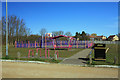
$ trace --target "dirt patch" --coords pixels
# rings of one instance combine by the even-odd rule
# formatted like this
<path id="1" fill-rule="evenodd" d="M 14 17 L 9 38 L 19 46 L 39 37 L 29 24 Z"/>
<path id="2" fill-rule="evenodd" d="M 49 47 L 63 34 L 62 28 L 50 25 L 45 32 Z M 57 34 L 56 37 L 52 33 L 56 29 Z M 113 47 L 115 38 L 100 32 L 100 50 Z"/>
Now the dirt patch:
<path id="1" fill-rule="evenodd" d="M 118 74 L 118 69 L 110 68 L 102 68 L 86 67 L 74 66 L 59 64 L 43 64 L 29 63 L 13 62 L 2 62 L 2 73 L 3 71 L 2 76 L 4 78 L 117 78 Z"/>

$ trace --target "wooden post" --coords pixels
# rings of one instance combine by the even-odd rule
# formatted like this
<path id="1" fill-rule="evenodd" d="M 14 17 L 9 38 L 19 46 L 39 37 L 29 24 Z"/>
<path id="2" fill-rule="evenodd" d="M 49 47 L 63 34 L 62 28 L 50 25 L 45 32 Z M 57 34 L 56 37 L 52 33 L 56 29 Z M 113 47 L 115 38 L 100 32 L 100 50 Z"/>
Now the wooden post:
<path id="1" fill-rule="evenodd" d="M 45 35 L 45 50 L 46 48 L 46 33 Z"/>
<path id="2" fill-rule="evenodd" d="M 90 66 L 92 63 L 92 57 L 91 53 L 89 57 L 90 62 Z"/>
<path id="3" fill-rule="evenodd" d="M 59 55 L 57 50 L 57 58 L 59 58 Z"/>
<path id="4" fill-rule="evenodd" d="M 28 49 L 30 47 L 29 44 L 30 44 L 28 40 Z"/>
<path id="5" fill-rule="evenodd" d="M 37 41 L 37 46 L 39 46 L 39 43 Z"/>
<path id="6" fill-rule="evenodd" d="M 55 44 L 56 46 L 55 38 L 53 43 L 54 45 L 53 44 L 54 47 L 54 51 L 55 49 Z"/>
<path id="7" fill-rule="evenodd" d="M 27 47 L 27 43 L 25 41 L 26 45 L 26 49 Z"/>
<path id="8" fill-rule="evenodd" d="M 117 60 L 116 55 L 114 58 L 114 64 L 116 64 Z"/>
<path id="9" fill-rule="evenodd" d="M 34 50 L 32 50 L 32 58 L 34 55 Z"/>
<path id="10" fill-rule="evenodd" d="M 23 40 L 22 43 L 22 49 L 24 45 L 23 44 Z"/>
<path id="11" fill-rule="evenodd" d="M 17 41 L 15 41 L 15 48 L 17 48 Z"/>
<path id="12" fill-rule="evenodd" d="M 62 41 L 60 41 L 60 45 L 62 49 Z"/>
<path id="13" fill-rule="evenodd" d="M 47 49 L 45 47 L 45 58 L 47 58 Z"/>
<path id="14" fill-rule="evenodd" d="M 52 39 L 52 44 L 54 49 L 54 39 Z"/>
<path id="15" fill-rule="evenodd" d="M 40 50 L 40 58 L 41 56 L 41 48 Z"/>
<path id="16" fill-rule="evenodd" d="M 86 41 L 84 41 L 85 43 L 85 49 L 86 47 Z"/>
<path id="17" fill-rule="evenodd" d="M 20 40 L 19 42 L 19 49 L 20 47 Z"/>
<path id="18" fill-rule="evenodd" d="M 89 44 L 87 40 L 87 48 L 89 48 Z"/>
<path id="19" fill-rule="evenodd" d="M 43 35 L 42 35 L 42 40 L 40 41 L 41 42 L 41 45 L 40 46 L 42 46 L 43 49 Z M 42 41 L 42 42 L 41 41 Z"/>
<path id="20" fill-rule="evenodd" d="M 35 42 L 35 49 L 36 47 L 36 40 Z"/>
<path id="21" fill-rule="evenodd" d="M 78 39 L 77 41 L 77 49 L 78 47 Z"/>
<path id="22" fill-rule="evenodd" d="M 30 58 L 30 51 L 29 49 L 28 58 Z"/>
<path id="23" fill-rule="evenodd" d="M 59 59 L 58 51 L 55 51 L 54 57 L 55 55 L 55 59 L 56 61 L 58 57 Z"/>

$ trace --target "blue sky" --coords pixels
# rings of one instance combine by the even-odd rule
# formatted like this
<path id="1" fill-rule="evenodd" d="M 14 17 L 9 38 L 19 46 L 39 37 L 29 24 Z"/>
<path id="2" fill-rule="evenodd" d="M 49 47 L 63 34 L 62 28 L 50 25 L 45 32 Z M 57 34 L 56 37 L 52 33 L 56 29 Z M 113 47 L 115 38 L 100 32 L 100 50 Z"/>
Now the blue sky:
<path id="1" fill-rule="evenodd" d="M 34 34 L 39 34 L 40 29 L 42 28 L 46 28 L 47 30 L 47 32 L 57 31 L 61 30 L 65 32 L 66 32 L 70 31 L 74 36 L 76 32 L 80 32 L 85 31 L 85 32 L 90 34 L 92 33 L 96 33 L 99 35 L 103 35 L 107 36 L 118 33 L 118 3 L 116 2 L 9 2 L 8 5 L 8 14 L 11 15 L 15 15 L 19 17 L 25 21 L 27 27 L 31 29 L 33 35 Z M 3 3 L 2 6 L 2 15 L 5 16 L 5 3 Z"/>

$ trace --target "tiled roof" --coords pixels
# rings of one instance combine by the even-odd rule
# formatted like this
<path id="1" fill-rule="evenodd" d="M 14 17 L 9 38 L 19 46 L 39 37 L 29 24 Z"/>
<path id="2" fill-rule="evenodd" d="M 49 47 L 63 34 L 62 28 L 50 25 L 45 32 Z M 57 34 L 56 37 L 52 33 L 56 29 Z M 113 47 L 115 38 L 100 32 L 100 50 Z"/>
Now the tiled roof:
<path id="1" fill-rule="evenodd" d="M 97 38 L 94 36 L 88 36 L 91 38 Z"/>
<path id="2" fill-rule="evenodd" d="M 112 38 L 116 35 L 111 35 L 107 38 Z"/>

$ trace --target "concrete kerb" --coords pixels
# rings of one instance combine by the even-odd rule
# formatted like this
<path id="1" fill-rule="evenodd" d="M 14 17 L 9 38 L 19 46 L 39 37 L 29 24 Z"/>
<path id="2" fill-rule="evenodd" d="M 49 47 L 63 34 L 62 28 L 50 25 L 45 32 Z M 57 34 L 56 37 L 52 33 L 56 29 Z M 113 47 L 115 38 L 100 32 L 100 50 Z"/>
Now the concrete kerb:
<path id="1" fill-rule="evenodd" d="M 0 60 L 0 61 L 7 62 L 20 62 L 31 63 L 35 63 L 46 64 L 50 64 L 50 63 L 38 61 L 30 61 L 18 60 Z"/>
<path id="2" fill-rule="evenodd" d="M 75 66 L 86 67 L 95 67 L 98 68 L 96 67 L 103 68 L 120 68 L 120 66 L 107 65 L 81 65 L 69 64 L 62 64 L 65 65 Z M 59 62 L 58 64 L 60 64 Z"/>
<path id="3" fill-rule="evenodd" d="M 108 65 L 78 65 L 70 64 L 66 64 L 54 63 L 45 62 L 37 61 L 30 61 L 18 60 L 1 60 L 0 58 L 0 61 L 5 62 L 22 62 L 29 63 L 33 63 L 46 64 L 56 64 L 65 65 L 74 66 L 87 67 L 93 67 L 106 68 L 120 68 L 120 66 Z"/>

